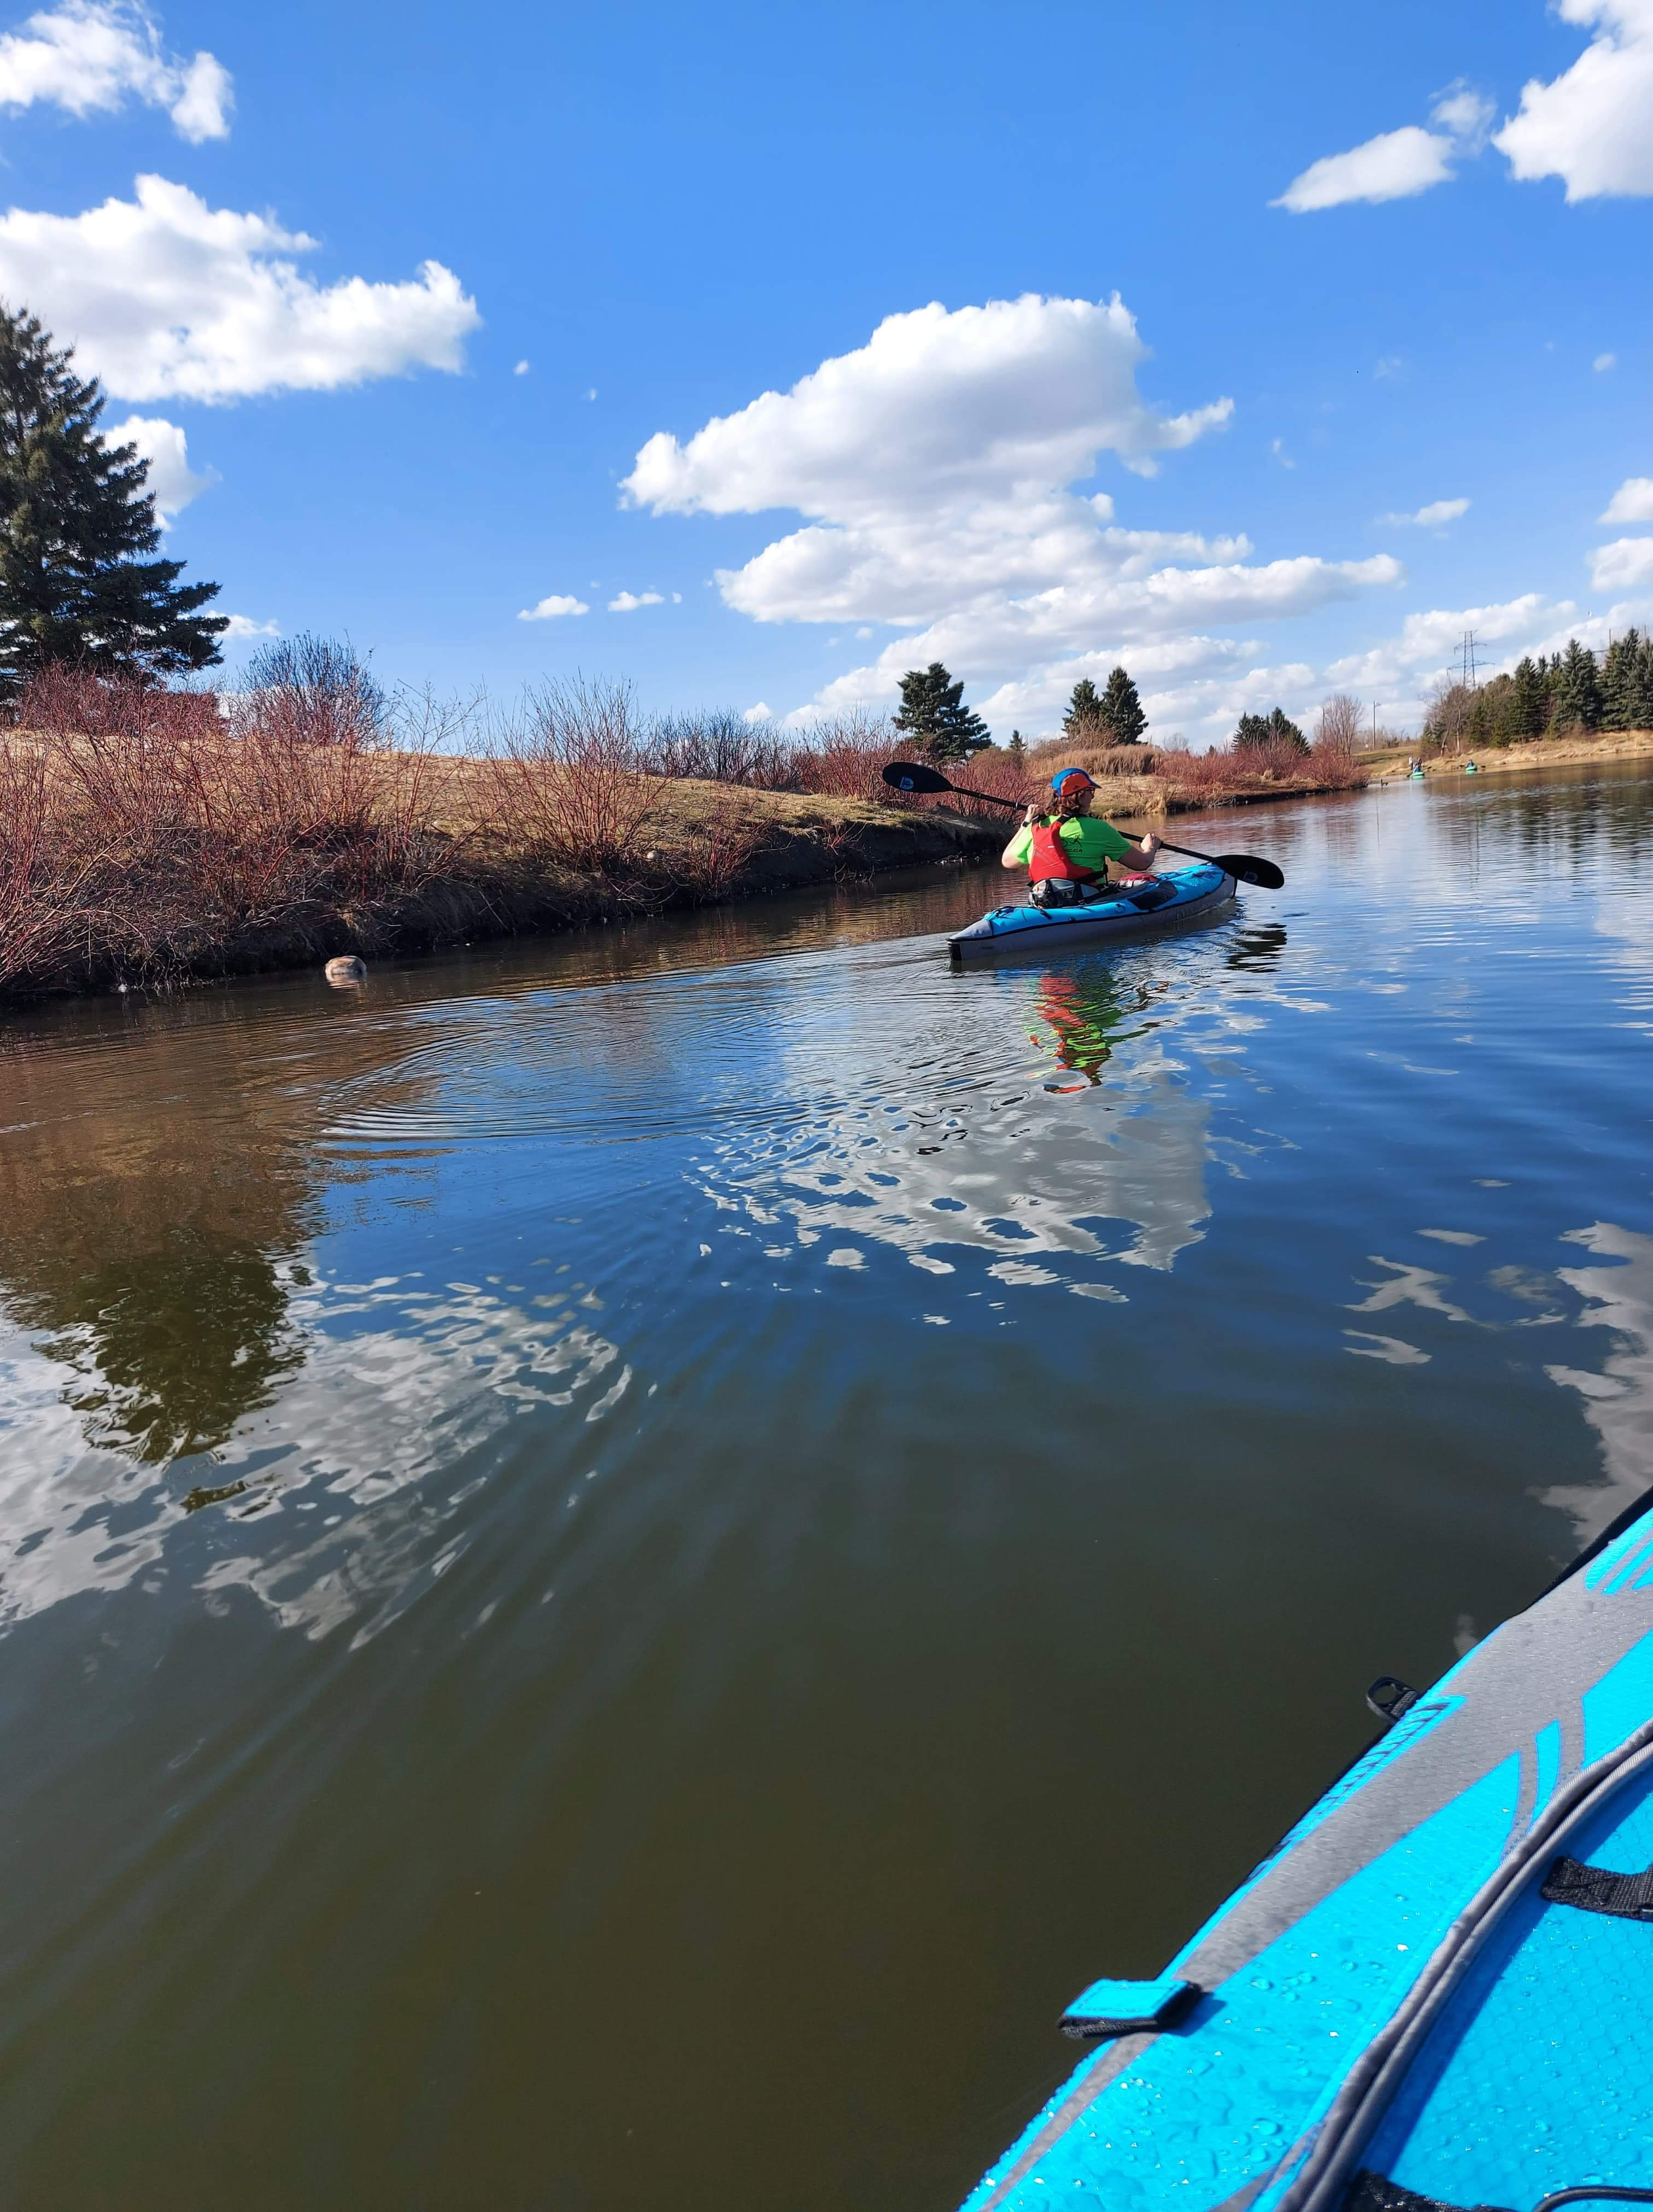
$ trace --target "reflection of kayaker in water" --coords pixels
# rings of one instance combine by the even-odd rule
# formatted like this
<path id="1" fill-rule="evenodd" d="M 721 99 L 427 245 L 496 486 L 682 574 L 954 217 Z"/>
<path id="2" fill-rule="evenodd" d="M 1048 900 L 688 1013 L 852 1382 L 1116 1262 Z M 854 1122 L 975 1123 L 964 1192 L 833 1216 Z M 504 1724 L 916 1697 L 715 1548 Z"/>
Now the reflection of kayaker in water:
<path id="1" fill-rule="evenodd" d="M 1060 1065 L 1097 1085 L 1121 1024 L 1132 1015 L 1142 1012 L 1149 1002 L 1146 992 L 1132 992 L 1128 1004 L 1108 970 L 1052 971 L 1041 978 L 1036 1011 L 1054 1034 L 1054 1055 Z M 1033 1042 L 1042 1046 L 1047 1041 L 1032 1031 Z M 1052 1085 L 1049 1089 L 1076 1088 Z"/>
<path id="2" fill-rule="evenodd" d="M 1120 862 L 1133 871 L 1151 874 L 1158 840 L 1150 832 L 1134 844 L 1109 822 L 1089 812 L 1096 785 L 1084 769 L 1068 767 L 1053 776 L 1054 808 L 1047 812 L 1030 805 L 1022 827 L 1004 849 L 1001 864 L 1008 869 L 1027 866 L 1033 902 L 1046 906 L 1071 905 L 1100 895 L 1107 884 L 1109 861 Z"/>

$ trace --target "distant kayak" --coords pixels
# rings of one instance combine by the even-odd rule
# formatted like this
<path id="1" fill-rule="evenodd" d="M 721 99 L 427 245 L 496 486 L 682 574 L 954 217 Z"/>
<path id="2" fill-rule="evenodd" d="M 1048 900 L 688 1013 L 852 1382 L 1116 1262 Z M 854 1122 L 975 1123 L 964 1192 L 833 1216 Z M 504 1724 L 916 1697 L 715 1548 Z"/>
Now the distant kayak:
<path id="1" fill-rule="evenodd" d="M 1470 2206 L 1532 2212 L 1565 2191 L 1577 2197 L 1653 2197 L 1653 1498 L 1644 1498 L 1545 1595 L 1487 1638 L 1421 1697 L 1385 1677 L 1367 1695 L 1394 1723 L 1153 1982 L 1096 1982 L 1076 1997 L 1060 2022 L 1067 2033 L 1100 2044 L 969 2200 L 969 2212 L 1080 2203 L 1150 2212 L 1453 2212 Z M 1129 1941 L 1129 1887 L 1096 1905 Z"/>
<path id="2" fill-rule="evenodd" d="M 1415 769 L 1410 772 L 1407 780 L 1425 780 L 1424 771 L 1420 769 Z"/>
<path id="3" fill-rule="evenodd" d="M 997 907 L 947 940 L 954 959 L 968 959 L 1012 947 L 1022 951 L 1037 937 L 1042 951 L 1071 943 L 1093 945 L 1112 938 L 1133 936 L 1146 930 L 1218 910 L 1234 897 L 1237 881 L 1221 868 L 1204 864 L 1162 872 L 1152 883 L 1139 887 L 1113 886 L 1109 896 L 1072 907 L 1042 908 L 1027 900 Z"/>

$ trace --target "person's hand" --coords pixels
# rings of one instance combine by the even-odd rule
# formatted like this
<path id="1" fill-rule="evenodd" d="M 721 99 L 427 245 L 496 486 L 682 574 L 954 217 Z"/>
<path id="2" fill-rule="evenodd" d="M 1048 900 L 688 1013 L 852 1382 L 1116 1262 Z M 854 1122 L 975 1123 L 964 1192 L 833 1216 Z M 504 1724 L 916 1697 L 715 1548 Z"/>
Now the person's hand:
<path id="1" fill-rule="evenodd" d="M 1030 828 L 1036 824 L 1039 818 L 1039 811 L 1036 802 L 1030 802 L 1025 809 L 1023 819 L 1023 827 Z"/>
<path id="2" fill-rule="evenodd" d="M 1144 835 L 1140 842 L 1142 850 L 1146 857 L 1151 860 L 1154 854 L 1159 848 L 1160 840 L 1152 832 Z"/>

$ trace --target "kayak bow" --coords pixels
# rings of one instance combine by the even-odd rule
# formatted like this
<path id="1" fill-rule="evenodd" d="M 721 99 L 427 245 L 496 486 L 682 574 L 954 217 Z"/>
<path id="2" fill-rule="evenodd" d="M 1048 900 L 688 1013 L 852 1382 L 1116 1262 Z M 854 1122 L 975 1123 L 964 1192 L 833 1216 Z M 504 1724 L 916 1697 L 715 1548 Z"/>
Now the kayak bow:
<path id="1" fill-rule="evenodd" d="M 1646 1498 L 1547 1594 L 1482 1642 L 1421 1697 L 1383 1677 L 1368 1697 L 1390 1726 L 1153 1982 L 1096 1982 L 1069 2005 L 1064 2031 L 1100 2045 L 970 2198 L 969 2212 L 1026 2212 L 1066 2202 L 1162 2212 L 1449 2212 L 1471 2206 L 1531 2212 L 1569 2197 L 1653 2200 L 1653 1505 Z"/>

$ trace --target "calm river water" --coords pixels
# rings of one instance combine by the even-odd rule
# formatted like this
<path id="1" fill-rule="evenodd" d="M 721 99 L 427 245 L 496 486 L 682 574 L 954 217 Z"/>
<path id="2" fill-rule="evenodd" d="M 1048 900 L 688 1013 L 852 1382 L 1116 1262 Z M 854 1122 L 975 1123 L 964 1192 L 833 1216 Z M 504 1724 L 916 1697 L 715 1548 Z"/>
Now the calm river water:
<path id="1" fill-rule="evenodd" d="M 1602 771 L 1427 787 L 1222 817 L 1185 836 L 1273 854 L 1290 884 L 1196 933 L 981 974 L 951 974 L 939 936 L 999 894 L 980 872 L 379 970 L 359 996 L 289 977 L 150 1005 L 108 1000 L 0 1024 L 0 2202 L 20 2208 L 771 2212 L 950 2205 L 1071 2064 L 1055 2014 L 1094 1976 L 1151 1974 L 1372 1732 L 1361 1692 L 1379 1671 L 1426 1683 L 1653 1477 L 1653 784 Z"/>

